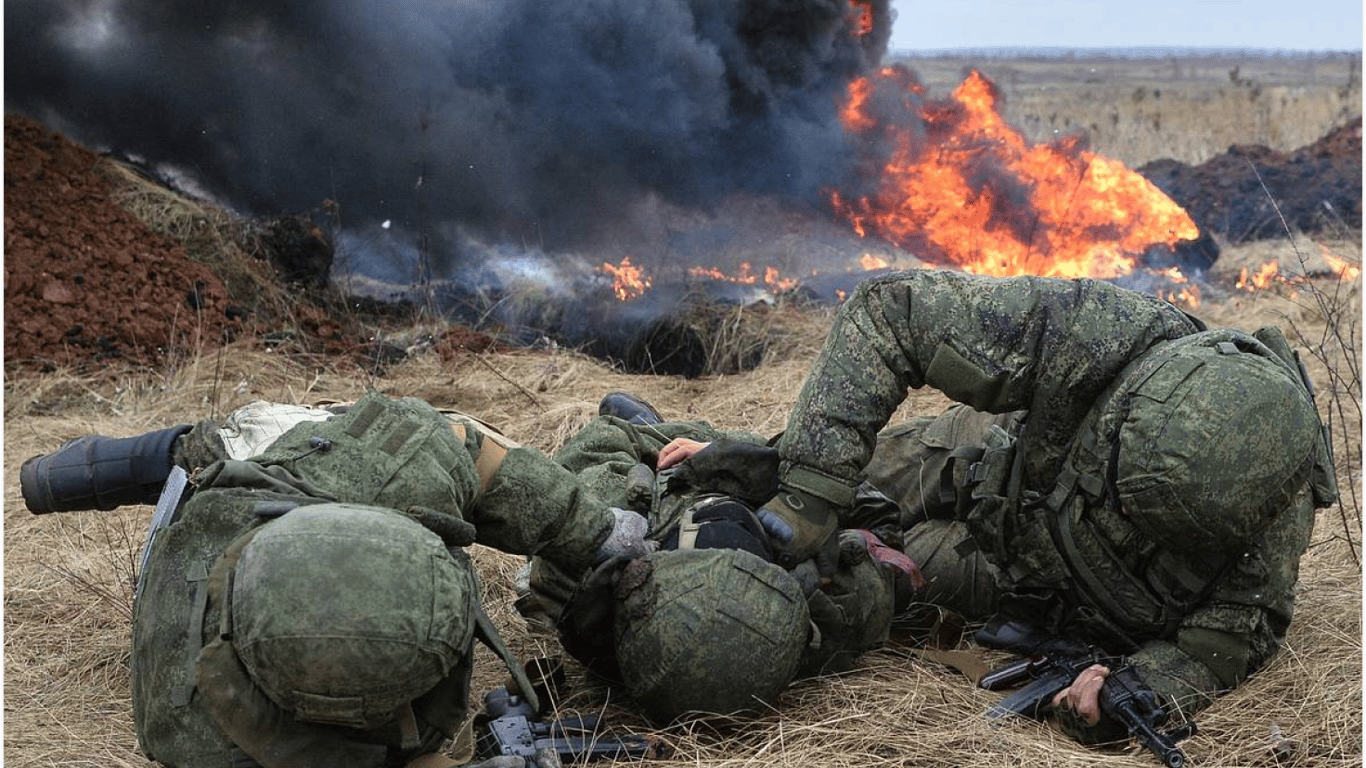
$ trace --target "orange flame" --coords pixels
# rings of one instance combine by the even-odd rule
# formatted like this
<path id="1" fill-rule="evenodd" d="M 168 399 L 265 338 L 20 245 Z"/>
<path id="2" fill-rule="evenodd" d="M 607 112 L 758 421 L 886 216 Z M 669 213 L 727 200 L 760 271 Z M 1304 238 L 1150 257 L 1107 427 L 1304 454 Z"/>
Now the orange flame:
<path id="1" fill-rule="evenodd" d="M 1161 292 L 1158 297 L 1176 306 L 1183 306 L 1189 309 L 1198 308 L 1201 302 L 1201 294 L 1198 288 L 1192 285 L 1186 285 L 1177 290 Z"/>
<path id="2" fill-rule="evenodd" d="M 869 253 L 864 253 L 860 258 L 859 262 L 861 267 L 865 270 L 871 271 L 872 270 L 889 268 L 890 264 L 886 261 Z"/>
<path id="3" fill-rule="evenodd" d="M 1235 285 L 1238 289 L 1253 291 L 1266 289 L 1280 276 L 1279 263 L 1275 259 L 1262 264 L 1255 272 L 1250 272 L 1246 267 L 1241 270 Z"/>
<path id="4" fill-rule="evenodd" d="M 620 265 L 614 265 L 604 262 L 599 270 L 613 277 L 613 291 L 619 300 L 626 301 L 640 297 L 652 286 L 652 279 L 640 268 L 632 264 L 629 256 L 622 258 Z"/>
<path id="5" fill-rule="evenodd" d="M 789 290 L 797 286 L 799 282 L 796 278 L 785 278 L 777 268 L 770 266 L 764 266 L 762 279 L 749 262 L 742 262 L 735 274 L 728 274 L 717 268 L 711 267 L 689 267 L 686 273 L 691 276 L 735 283 L 741 285 L 755 286 L 760 284 L 772 290 Z"/>
<path id="6" fill-rule="evenodd" d="M 850 8 L 852 19 L 852 26 L 855 35 L 861 37 L 866 35 L 874 29 L 874 15 L 871 3 L 866 0 L 850 0 Z"/>
<path id="7" fill-rule="evenodd" d="M 1331 269 L 1341 278 L 1346 281 L 1354 281 L 1361 275 L 1360 263 L 1354 264 L 1349 259 L 1338 257 L 1325 247 L 1320 246 L 1321 253 Z"/>
<path id="8" fill-rule="evenodd" d="M 873 192 L 851 196 L 835 190 L 830 197 L 833 208 L 862 236 L 875 235 L 933 262 L 944 261 L 964 271 L 1002 275 L 1025 274 L 1108 278 L 1131 272 L 1142 253 L 1159 244 L 1172 249 L 1178 241 L 1198 238 L 1198 229 L 1184 211 L 1144 178 L 1118 162 L 1081 149 L 1079 139 L 1070 137 L 1033 147 L 999 115 L 995 85 L 974 70 L 947 101 L 922 103 L 923 89 L 907 69 L 895 66 L 854 82 L 840 114 L 847 130 L 874 145 L 891 146 L 888 162 L 873 171 Z M 883 119 L 872 112 L 873 95 L 915 116 L 905 121 Z"/>

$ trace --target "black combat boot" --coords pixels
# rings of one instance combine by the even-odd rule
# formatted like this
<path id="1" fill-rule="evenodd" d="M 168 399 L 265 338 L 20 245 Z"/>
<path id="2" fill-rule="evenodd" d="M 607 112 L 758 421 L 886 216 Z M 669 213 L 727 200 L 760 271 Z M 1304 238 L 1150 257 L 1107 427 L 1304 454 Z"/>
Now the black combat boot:
<path id="1" fill-rule="evenodd" d="M 642 399 L 628 393 L 619 391 L 615 391 L 607 394 L 600 402 L 598 412 L 600 416 L 605 415 L 615 416 L 633 424 L 643 425 L 660 424 L 663 420 L 659 413 L 647 402 Z"/>
<path id="2" fill-rule="evenodd" d="M 119 438 L 89 435 L 70 441 L 54 452 L 30 458 L 22 465 L 20 476 L 22 494 L 29 510 L 34 514 L 84 510 L 111 510 L 121 505 L 155 503 L 172 468 L 172 448 L 176 439 L 190 430 L 191 425 L 181 425 L 133 437 Z"/>

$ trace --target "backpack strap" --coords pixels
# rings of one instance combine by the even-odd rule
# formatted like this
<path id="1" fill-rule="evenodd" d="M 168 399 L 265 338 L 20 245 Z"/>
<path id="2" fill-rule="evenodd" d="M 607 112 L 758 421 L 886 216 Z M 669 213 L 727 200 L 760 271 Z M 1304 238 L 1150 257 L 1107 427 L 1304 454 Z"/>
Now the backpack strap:
<path id="1" fill-rule="evenodd" d="M 677 549 L 681 550 L 688 549 L 695 549 L 701 525 L 694 520 L 696 505 L 690 505 L 684 510 L 679 525 L 679 532 Z"/>

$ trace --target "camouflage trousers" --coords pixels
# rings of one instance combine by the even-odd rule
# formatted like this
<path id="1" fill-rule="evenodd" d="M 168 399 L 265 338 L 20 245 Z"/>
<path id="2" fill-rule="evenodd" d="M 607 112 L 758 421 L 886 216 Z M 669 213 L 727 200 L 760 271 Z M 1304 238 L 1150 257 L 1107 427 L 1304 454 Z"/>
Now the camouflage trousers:
<path id="1" fill-rule="evenodd" d="M 903 551 L 919 566 L 927 583 L 923 600 L 955 611 L 971 622 L 984 621 L 997 611 L 1000 595 L 997 567 L 989 563 L 973 539 L 964 520 L 971 502 L 966 479 L 968 466 L 984 445 L 984 437 L 993 425 L 1007 428 L 1020 417 L 1015 413 L 995 415 L 957 404 L 938 415 L 921 417 L 883 429 L 867 471 L 867 481 L 902 507 Z"/>

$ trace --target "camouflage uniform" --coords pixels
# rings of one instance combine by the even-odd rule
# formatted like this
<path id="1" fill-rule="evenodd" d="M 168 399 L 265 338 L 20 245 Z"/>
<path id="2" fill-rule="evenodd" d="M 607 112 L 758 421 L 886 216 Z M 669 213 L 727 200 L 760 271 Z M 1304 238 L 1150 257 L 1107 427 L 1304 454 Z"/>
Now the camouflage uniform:
<path id="1" fill-rule="evenodd" d="M 1264 520 L 1223 541 L 1192 540 L 1193 551 L 1114 500 L 1117 441 L 1107 415 L 1114 394 L 1178 345 L 1200 346 L 1200 353 L 1256 356 L 1294 365 L 1279 333 L 1212 331 L 1164 301 L 1095 281 L 1031 278 L 993 279 L 941 271 L 914 271 L 867 282 L 843 306 L 779 442 L 783 483 L 826 499 L 836 498 L 827 488 L 850 487 L 866 477 L 904 507 L 908 554 L 920 564 L 937 598 L 981 620 L 995 612 L 1128 655 L 1171 709 L 1196 710 L 1264 664 L 1281 643 L 1290 619 L 1299 558 L 1307 545 L 1316 508 L 1333 502 L 1335 494 L 1324 444 L 1316 441 Z M 938 417 L 923 418 L 878 435 L 909 389 L 929 385 L 963 404 Z M 1210 498 L 1238 497 L 1238 473 L 1256 466 L 1256 456 L 1243 467 L 1224 467 Z M 1242 444 L 1268 458 L 1290 449 L 1250 429 Z M 1244 396 L 1237 382 L 1228 382 L 1228 392 L 1203 393 L 1209 398 Z M 1266 435 L 1274 435 L 1278 413 L 1261 414 Z M 1222 521 L 1200 520 L 1197 508 L 1190 524 L 1220 526 Z M 1191 424 L 1167 424 L 1180 438 Z M 1150 442 L 1154 453 L 1163 450 L 1160 433 Z"/>
<path id="2" fill-rule="evenodd" d="M 500 444 L 474 421 L 446 416 L 418 399 L 395 400 L 372 394 L 324 422 L 307 417 L 249 460 L 229 459 L 217 425 L 205 424 L 177 445 L 176 460 L 189 465 L 220 458 L 193 473 L 193 492 L 171 524 L 155 533 L 134 606 L 133 697 L 140 744 L 147 756 L 174 766 L 228 768 L 236 747 L 266 766 L 390 766 L 436 751 L 466 719 L 473 635 L 481 635 L 510 660 L 479 606 L 477 578 L 461 547 L 477 541 L 518 555 L 536 553 L 570 570 L 586 569 L 613 528 L 613 514 L 581 491 L 572 475 L 533 450 Z M 241 640 L 252 628 L 235 618 L 231 627 L 224 606 L 238 603 L 244 571 L 235 561 L 258 533 L 297 519 L 301 507 L 351 520 L 379 520 L 382 531 L 398 531 L 412 541 L 393 553 L 416 562 L 414 572 L 437 569 L 408 586 L 375 580 L 390 593 L 367 588 L 352 591 L 378 626 L 387 607 L 398 606 L 399 635 L 411 627 L 418 658 L 440 659 L 435 668 L 404 678 L 397 665 L 376 655 L 379 677 L 370 681 L 363 669 L 330 670 L 317 657 L 294 667 L 337 674 L 335 688 L 357 688 L 359 701 L 398 685 L 397 696 L 415 679 L 426 692 L 411 703 L 406 720 L 392 718 L 392 705 L 377 713 L 344 696 L 297 694 L 289 705 L 246 668 L 254 665 Z M 308 551 L 297 552 L 297 577 L 315 589 L 332 576 L 354 587 L 372 572 L 389 573 L 382 551 L 370 561 L 351 562 L 343 545 L 328 562 L 316 562 Z M 354 606 L 329 604 L 263 612 L 311 625 L 310 617 L 351 616 Z M 336 528 L 338 537 L 365 535 L 354 523 Z M 374 640 L 374 653 L 398 646 Z M 410 594 L 418 605 L 404 605 L 403 594 Z"/>
<path id="3" fill-rule="evenodd" d="M 639 511 L 650 521 L 650 537 L 672 547 L 679 536 L 678 525 L 686 509 L 719 499 L 739 499 L 753 508 L 772 495 L 776 486 L 777 456 L 758 435 L 740 431 L 726 433 L 703 421 L 637 425 L 612 416 L 602 416 L 585 426 L 553 458 L 574 474 L 587 489 L 610 504 Z M 894 611 L 895 590 L 889 574 L 868 557 L 859 534 L 850 530 L 830 585 L 818 590 L 813 579 L 806 583 L 806 597 L 814 630 L 800 664 L 799 677 L 848 670 L 857 655 L 886 641 Z M 566 570 L 538 556 L 531 563 L 528 591 L 517 604 L 528 620 L 557 631 L 567 650 L 604 675 L 618 678 L 610 601 L 589 598 L 596 585 L 614 579 L 615 574 Z M 872 530 L 899 543 L 898 512 L 883 496 L 866 489 L 854 507 L 844 511 L 841 527 Z M 712 443 L 711 449 L 657 475 L 653 469 L 660 448 L 679 437 Z"/>
<path id="4" fill-rule="evenodd" d="M 517 555 L 543 551 L 577 569 L 588 566 L 611 527 L 612 516 L 601 500 L 584 491 L 577 478 L 534 449 L 515 445 L 478 420 L 450 411 L 439 411 L 414 397 L 393 401 L 373 393 L 351 406 L 333 409 L 259 403 L 240 410 L 223 423 L 202 421 L 175 443 L 174 463 L 191 472 L 247 472 L 226 482 L 266 487 L 269 475 L 288 474 L 288 485 L 303 483 L 318 497 L 404 509 L 421 518 L 452 511 L 472 523 L 475 542 Z M 376 438 L 356 439 L 357 424 L 374 425 L 382 419 L 397 437 L 376 445 Z M 412 414 L 401 420 L 392 413 L 399 408 Z M 329 441 L 324 451 L 314 443 L 319 439 Z M 281 425 L 287 429 L 285 436 L 274 437 Z M 379 427 L 366 426 L 365 431 L 379 433 Z M 244 413 L 255 426 L 244 426 Z"/>

